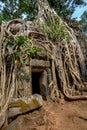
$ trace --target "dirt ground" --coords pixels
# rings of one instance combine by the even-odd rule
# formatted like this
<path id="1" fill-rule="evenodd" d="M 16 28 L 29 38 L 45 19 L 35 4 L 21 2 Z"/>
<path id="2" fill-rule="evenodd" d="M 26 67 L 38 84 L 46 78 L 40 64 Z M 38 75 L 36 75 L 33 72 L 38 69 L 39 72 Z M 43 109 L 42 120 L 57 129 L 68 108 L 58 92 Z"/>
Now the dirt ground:
<path id="1" fill-rule="evenodd" d="M 53 103 L 49 101 L 48 102 L 44 104 L 44 109 L 46 110 L 47 116 L 52 123 L 53 123 L 53 127 L 52 130 L 87 130 L 87 102 L 86 100 L 82 101 L 80 100 L 78 101 L 74 101 L 70 102 L 60 101 L 59 105 L 58 103 Z"/>
<path id="2" fill-rule="evenodd" d="M 14 120 L 4 129 L 2 130 L 87 130 L 87 100 L 71 101 L 73 102 L 61 100 L 60 101 L 59 103 L 52 102 L 51 100 L 47 100 L 49 101 L 44 101 L 43 106 L 43 107 L 38 110 L 32 111 L 34 112 L 29 113 L 19 116 Z"/>

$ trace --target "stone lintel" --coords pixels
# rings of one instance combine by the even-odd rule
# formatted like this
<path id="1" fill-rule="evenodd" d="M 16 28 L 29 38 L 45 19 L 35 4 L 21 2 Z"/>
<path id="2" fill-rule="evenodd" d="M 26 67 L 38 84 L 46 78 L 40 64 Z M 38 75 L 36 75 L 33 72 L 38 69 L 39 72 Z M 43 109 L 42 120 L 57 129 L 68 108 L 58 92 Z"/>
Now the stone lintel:
<path id="1" fill-rule="evenodd" d="M 33 59 L 32 58 L 31 65 L 33 67 L 42 67 L 43 69 L 43 67 L 47 68 L 48 67 L 49 69 L 50 65 L 50 61 L 41 60 Z"/>

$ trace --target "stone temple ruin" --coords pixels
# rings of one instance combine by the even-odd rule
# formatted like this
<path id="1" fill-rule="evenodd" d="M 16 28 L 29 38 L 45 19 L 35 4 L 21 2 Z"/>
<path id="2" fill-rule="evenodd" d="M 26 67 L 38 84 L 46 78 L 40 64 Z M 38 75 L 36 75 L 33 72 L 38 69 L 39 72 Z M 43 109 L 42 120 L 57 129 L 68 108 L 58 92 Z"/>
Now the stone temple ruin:
<path id="1" fill-rule="evenodd" d="M 83 57 L 86 57 L 85 52 L 83 56 L 83 51 L 85 47 L 82 43 L 78 37 L 80 33 L 78 33 L 71 28 L 67 23 L 61 20 L 55 12 L 55 11 L 50 8 L 48 3 L 44 0 L 44 2 L 38 0 L 39 7 L 38 12 L 38 19 L 37 19 L 33 21 L 26 21 L 19 19 L 14 19 L 7 23 L 6 25 L 2 24 L 0 30 L 1 35 L 0 40 L 0 53 L 0 60 L 1 58 L 0 65 L 1 79 L 0 84 L 1 82 L 0 91 L 1 108 L 0 119 L 2 115 L 3 117 L 3 121 L 5 118 L 4 114 L 8 108 L 8 104 L 13 97 L 15 99 L 23 97 L 28 97 L 33 94 L 38 94 L 42 95 L 43 99 L 45 99 L 49 97 L 53 100 L 57 100 L 60 98 L 62 93 L 66 99 L 70 100 L 87 99 L 87 69 L 85 63 L 85 58 Z M 48 28 L 50 23 L 46 23 L 47 19 L 47 15 L 50 15 L 51 20 L 53 25 L 55 22 L 56 18 L 60 19 L 59 22 L 58 27 L 56 23 L 54 27 L 59 29 L 63 28 L 57 36 L 53 40 L 52 38 L 53 34 L 50 39 L 49 36 L 49 32 L 45 34 L 40 27 L 41 27 L 41 24 L 46 24 Z M 20 36 L 26 36 L 30 38 L 28 43 L 27 41 L 27 45 L 29 48 L 29 55 L 33 52 L 30 50 L 36 51 L 35 49 L 37 48 L 41 50 L 36 53 L 30 57 L 27 56 L 27 48 L 23 45 L 24 44 L 19 42 L 19 46 L 17 43 L 17 37 Z M 20 53 L 22 54 L 22 58 L 25 64 L 21 64 L 19 57 Z M 14 60 L 14 54 L 17 59 Z M 64 36 L 62 39 L 62 32 Z M 15 40 L 15 44 L 13 44 L 14 42 Z M 7 44 L 10 43 L 9 45 Z M 17 54 L 16 52 L 17 49 Z"/>
<path id="2" fill-rule="evenodd" d="M 23 30 L 25 29 L 25 27 L 23 29 L 24 24 L 22 20 L 18 19 L 16 19 L 8 23 L 8 25 L 7 28 L 11 34 L 12 35 L 17 36 L 15 35 L 20 35 L 21 32 L 21 35 L 26 35 L 26 34 L 30 36 L 32 35 L 33 41 L 35 37 L 36 39 L 37 40 L 33 42 L 33 46 L 41 49 L 41 51 L 39 52 L 34 56 L 30 59 L 30 62 L 27 62 L 28 59 L 25 59 L 26 64 L 22 66 L 19 64 L 17 69 L 18 69 L 17 75 L 16 87 L 15 91 L 16 91 L 15 96 L 15 98 L 17 98 L 25 96 L 29 96 L 36 93 L 39 94 L 40 94 L 44 97 L 46 97 L 47 96 L 49 92 L 48 87 L 52 80 L 51 64 L 51 60 L 49 55 L 45 48 L 49 42 L 43 42 L 43 45 L 41 45 L 41 41 L 40 39 L 46 39 L 44 35 L 37 32 L 33 30 L 31 32 L 30 30 L 32 27 L 31 22 L 26 21 L 25 25 L 26 27 L 27 25 L 27 30 Z M 7 56 L 7 71 L 9 71 L 9 66 L 11 66 L 11 62 L 10 64 L 11 59 Z M 15 33 L 15 29 L 20 25 L 22 27 L 22 31 L 20 30 Z M 15 23 L 15 27 L 14 29 L 14 25 Z M 37 38 L 39 37 L 39 41 Z M 28 27 L 29 25 L 29 29 Z M 49 49 L 49 46 L 48 47 Z M 17 89 L 17 92 L 16 90 Z"/>
<path id="3" fill-rule="evenodd" d="M 43 96 L 49 95 L 46 93 L 48 93 L 47 86 L 48 88 L 48 84 L 50 84 L 52 78 L 51 75 L 51 65 L 50 60 L 47 59 L 46 55 L 47 55 L 45 50 L 43 49 L 44 50 L 40 52 L 37 56 L 32 59 L 31 58 L 30 65 L 31 66 L 27 65 L 25 66 L 20 69 L 20 72 L 19 70 L 17 77 L 18 75 L 17 84 L 18 85 L 17 88 L 18 86 L 17 91 L 18 89 L 17 94 L 16 96 L 19 97 L 25 96 L 29 96 L 36 93 L 39 94 L 41 94 Z M 31 67 L 31 69 L 28 68 Z"/>

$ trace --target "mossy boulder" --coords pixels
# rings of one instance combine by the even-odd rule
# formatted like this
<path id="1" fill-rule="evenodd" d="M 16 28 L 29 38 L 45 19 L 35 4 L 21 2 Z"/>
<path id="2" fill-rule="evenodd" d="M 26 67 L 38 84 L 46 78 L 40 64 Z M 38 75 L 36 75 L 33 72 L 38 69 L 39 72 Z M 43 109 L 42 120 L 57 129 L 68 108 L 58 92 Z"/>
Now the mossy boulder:
<path id="1" fill-rule="evenodd" d="M 30 111 L 34 110 L 42 106 L 43 102 L 42 97 L 43 96 L 36 94 L 33 95 L 29 97 L 26 97 L 14 99 L 11 100 L 9 106 L 9 112 L 8 110 L 9 115 L 8 116 L 10 117 L 25 113 L 29 112 Z"/>

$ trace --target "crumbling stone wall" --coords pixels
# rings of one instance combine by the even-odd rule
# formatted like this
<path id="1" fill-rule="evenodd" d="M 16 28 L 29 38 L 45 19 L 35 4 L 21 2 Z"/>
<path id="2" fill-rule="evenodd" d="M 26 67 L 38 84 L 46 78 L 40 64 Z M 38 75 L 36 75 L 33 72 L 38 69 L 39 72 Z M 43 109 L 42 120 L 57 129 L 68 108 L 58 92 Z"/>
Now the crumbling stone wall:
<path id="1" fill-rule="evenodd" d="M 86 64 L 86 70 L 87 68 L 87 45 L 86 36 L 82 31 L 82 29 L 79 23 L 80 22 L 75 21 L 77 20 L 66 18 L 65 20 L 69 26 L 73 29 L 75 35 L 78 41 L 78 43 L 79 43 L 84 56 L 84 60 Z M 86 78 L 85 76 L 85 80 L 87 80 Z M 87 72 L 86 71 L 86 73 L 87 73 Z"/>

